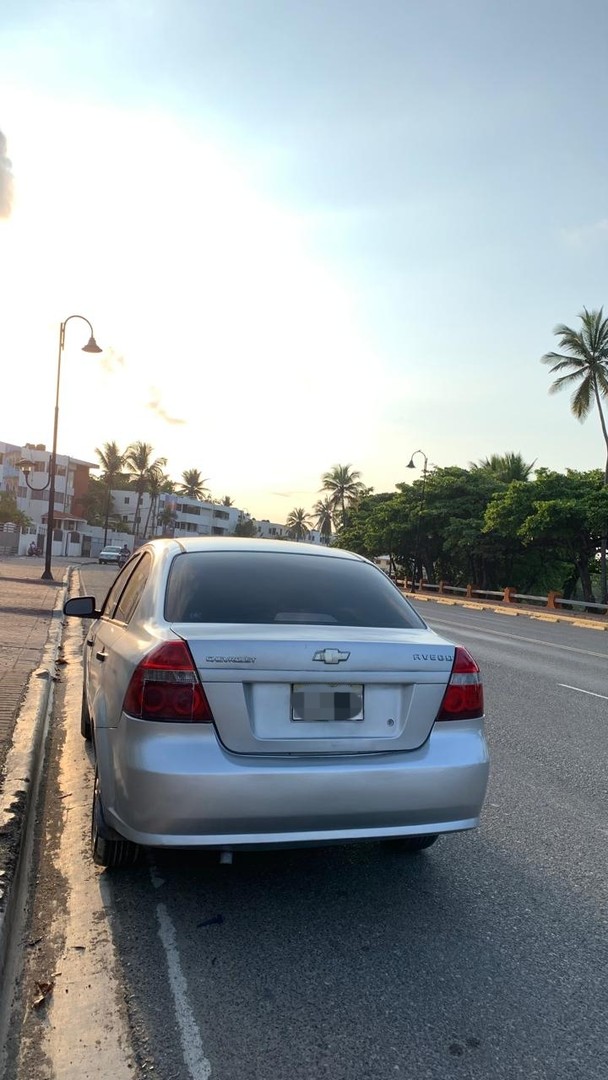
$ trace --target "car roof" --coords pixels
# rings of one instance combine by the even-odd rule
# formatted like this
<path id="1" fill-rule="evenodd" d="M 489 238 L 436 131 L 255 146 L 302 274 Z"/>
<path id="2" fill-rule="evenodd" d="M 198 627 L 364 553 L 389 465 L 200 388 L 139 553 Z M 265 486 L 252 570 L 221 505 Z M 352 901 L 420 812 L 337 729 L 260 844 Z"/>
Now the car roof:
<path id="1" fill-rule="evenodd" d="M 211 551 L 228 552 L 265 552 L 281 554 L 295 554 L 315 557 L 346 558 L 354 561 L 367 562 L 361 556 L 347 550 L 300 542 L 226 536 L 214 536 L 212 537 L 189 537 L 169 539 L 156 539 L 149 541 L 146 546 L 156 550 L 171 546 L 186 553 Z"/>

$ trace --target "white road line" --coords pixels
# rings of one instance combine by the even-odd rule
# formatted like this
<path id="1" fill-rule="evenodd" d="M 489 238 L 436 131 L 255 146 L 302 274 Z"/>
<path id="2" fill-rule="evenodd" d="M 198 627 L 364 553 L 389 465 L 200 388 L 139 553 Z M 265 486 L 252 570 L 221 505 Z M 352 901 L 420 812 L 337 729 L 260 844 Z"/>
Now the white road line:
<path id="1" fill-rule="evenodd" d="M 608 696 L 593 692 L 567 684 L 558 684 L 558 686 L 576 691 L 587 695 L 592 696 L 603 699 L 608 701 Z"/>
<path id="2" fill-rule="evenodd" d="M 188 999 L 187 983 L 181 967 L 175 928 L 164 904 L 159 904 L 156 909 L 159 926 L 159 935 L 165 951 L 167 961 L 169 980 L 174 1000 L 176 1020 L 178 1025 L 185 1062 L 193 1080 L 209 1080 L 211 1073 L 211 1066 L 203 1051 L 201 1035 Z"/>
<path id="3" fill-rule="evenodd" d="M 478 637 L 489 634 L 519 642 L 524 642 L 548 646 L 552 648 L 598 658 L 605 660 L 608 659 L 608 653 L 601 653 L 562 644 L 558 642 L 528 637 L 524 635 L 510 634 L 505 631 L 492 630 L 483 625 L 469 623 L 468 625 L 452 623 L 432 618 L 428 618 L 428 622 L 431 627 L 438 626 L 446 628 L 453 634 L 469 634 L 469 636 Z M 478 626 L 479 629 L 469 629 L 470 626 Z"/>

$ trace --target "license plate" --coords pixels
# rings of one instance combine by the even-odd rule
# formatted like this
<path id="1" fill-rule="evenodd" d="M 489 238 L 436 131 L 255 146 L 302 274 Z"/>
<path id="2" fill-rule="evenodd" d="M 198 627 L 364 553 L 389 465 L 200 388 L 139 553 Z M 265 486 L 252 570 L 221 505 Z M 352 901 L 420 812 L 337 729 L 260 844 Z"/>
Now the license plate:
<path id="1" fill-rule="evenodd" d="M 297 722 L 363 721 L 364 717 L 363 704 L 363 684 L 294 684 L 292 688 L 291 701 L 291 720 Z"/>

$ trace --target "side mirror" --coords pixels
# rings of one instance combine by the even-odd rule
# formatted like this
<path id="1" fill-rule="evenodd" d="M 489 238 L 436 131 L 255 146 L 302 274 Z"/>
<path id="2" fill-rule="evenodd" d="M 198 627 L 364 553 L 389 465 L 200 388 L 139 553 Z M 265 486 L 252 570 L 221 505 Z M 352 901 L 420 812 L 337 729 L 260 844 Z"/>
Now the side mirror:
<path id="1" fill-rule="evenodd" d="M 95 619 L 99 618 L 101 613 L 96 608 L 96 602 L 95 597 L 85 596 L 81 597 L 75 597 L 67 600 L 63 607 L 63 611 L 64 615 Z"/>

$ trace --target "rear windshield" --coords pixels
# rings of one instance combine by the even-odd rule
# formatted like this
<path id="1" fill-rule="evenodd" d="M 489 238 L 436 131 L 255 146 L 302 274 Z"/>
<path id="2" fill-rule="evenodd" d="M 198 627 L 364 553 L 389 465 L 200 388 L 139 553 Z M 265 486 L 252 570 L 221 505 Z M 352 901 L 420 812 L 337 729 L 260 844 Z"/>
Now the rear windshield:
<path id="1" fill-rule="evenodd" d="M 398 628 L 417 628 L 425 625 L 381 570 L 366 563 L 340 557 L 237 551 L 187 552 L 176 557 L 171 567 L 165 603 L 165 618 L 170 622 L 252 624 L 302 624 Z"/>

